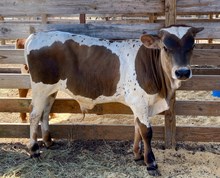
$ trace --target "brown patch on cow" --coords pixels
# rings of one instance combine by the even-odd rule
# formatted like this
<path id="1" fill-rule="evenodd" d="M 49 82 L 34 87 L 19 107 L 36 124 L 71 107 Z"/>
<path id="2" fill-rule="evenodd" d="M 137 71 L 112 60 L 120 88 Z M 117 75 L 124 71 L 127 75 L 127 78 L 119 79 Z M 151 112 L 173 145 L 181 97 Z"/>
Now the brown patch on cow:
<path id="1" fill-rule="evenodd" d="M 75 95 L 85 96 L 89 98 L 94 99 L 102 95 L 107 96 L 112 96 L 116 92 L 117 84 L 120 78 L 119 69 L 120 66 L 119 57 L 110 50 L 103 46 L 98 46 L 94 45 L 92 46 L 80 45 L 72 40 L 68 40 L 64 43 L 58 42 L 54 42 L 51 46 L 42 48 L 38 50 L 32 50 L 28 56 L 28 61 L 30 73 L 33 81 L 37 83 L 38 82 L 42 82 L 45 84 L 53 84 L 57 83 L 60 79 L 63 80 L 67 79 L 67 88 Z"/>
<path id="2" fill-rule="evenodd" d="M 139 50 L 136 57 L 135 62 L 135 68 L 137 75 L 137 80 L 140 86 L 144 89 L 146 93 L 150 94 L 154 94 L 159 93 L 162 98 L 163 96 L 163 98 L 167 96 L 167 89 L 165 85 L 165 79 L 163 73 L 163 71 L 160 58 L 160 50 L 158 49 L 151 49 L 147 48 L 143 45 L 142 45 Z"/>

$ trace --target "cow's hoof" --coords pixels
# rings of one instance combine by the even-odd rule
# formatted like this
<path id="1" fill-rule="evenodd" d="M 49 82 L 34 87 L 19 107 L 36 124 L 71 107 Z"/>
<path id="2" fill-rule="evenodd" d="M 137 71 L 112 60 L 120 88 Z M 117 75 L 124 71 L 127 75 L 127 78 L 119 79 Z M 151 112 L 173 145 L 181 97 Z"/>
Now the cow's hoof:
<path id="1" fill-rule="evenodd" d="M 40 153 L 32 153 L 30 156 L 30 158 L 39 158 L 40 157 Z"/>
<path id="2" fill-rule="evenodd" d="M 147 167 L 148 174 L 152 176 L 161 176 L 161 175 L 158 169 L 158 168 L 157 164 L 156 166 Z"/>
<path id="3" fill-rule="evenodd" d="M 139 159 L 134 159 L 135 163 L 140 166 L 141 166 L 145 165 L 144 158 L 143 154 Z"/>
<path id="4" fill-rule="evenodd" d="M 54 145 L 54 142 L 52 141 L 51 141 L 44 142 L 45 145 L 47 149 L 48 149 Z"/>
<path id="5" fill-rule="evenodd" d="M 30 149 L 30 157 L 33 158 L 38 158 L 40 155 L 39 147 L 38 143 L 34 143 L 34 144 Z"/>

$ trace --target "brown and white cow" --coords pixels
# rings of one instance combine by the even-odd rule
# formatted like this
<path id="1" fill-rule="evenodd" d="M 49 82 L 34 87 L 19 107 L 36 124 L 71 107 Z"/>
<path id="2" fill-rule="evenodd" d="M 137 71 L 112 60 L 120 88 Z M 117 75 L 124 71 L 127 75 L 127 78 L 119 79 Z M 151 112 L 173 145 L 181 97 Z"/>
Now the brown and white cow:
<path id="1" fill-rule="evenodd" d="M 159 31 L 158 35 L 154 36 L 145 34 L 141 36 L 140 40 L 133 40 L 111 41 L 80 35 L 56 31 L 35 33 L 28 38 L 25 47 L 25 54 L 31 77 L 32 95 L 32 110 L 30 116 L 30 143 L 28 144 L 32 157 L 39 156 L 39 147 L 37 141 L 37 128 L 40 121 L 41 123 L 42 136 L 46 146 L 49 147 L 52 143 L 49 131 L 48 115 L 56 96 L 57 91 L 62 90 L 72 96 L 79 104 L 82 110 L 92 109 L 97 103 L 119 102 L 129 106 L 133 112 L 135 125 L 134 150 L 134 160 L 140 160 L 144 155 L 144 162 L 146 163 L 149 174 L 154 175 L 158 175 L 157 165 L 155 159 L 151 146 L 152 132 L 149 117 L 159 113 L 169 108 L 169 101 L 174 91 L 180 86 L 181 82 L 190 78 L 192 74 L 190 67 L 190 61 L 194 44 L 194 38 L 197 33 L 204 29 L 187 26 L 170 26 Z M 144 146 L 144 153 L 141 153 L 139 146 L 142 139 Z"/>

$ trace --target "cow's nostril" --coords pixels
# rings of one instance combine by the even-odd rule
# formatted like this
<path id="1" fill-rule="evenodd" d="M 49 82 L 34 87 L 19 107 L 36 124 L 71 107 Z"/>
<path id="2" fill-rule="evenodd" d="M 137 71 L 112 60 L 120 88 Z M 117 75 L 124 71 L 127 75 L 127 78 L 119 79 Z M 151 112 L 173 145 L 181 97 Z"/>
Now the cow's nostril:
<path id="1" fill-rule="evenodd" d="M 189 78 L 191 73 L 191 70 L 190 69 L 182 68 L 180 69 L 179 69 L 175 71 L 175 76 L 176 74 L 177 79 L 184 80 Z"/>

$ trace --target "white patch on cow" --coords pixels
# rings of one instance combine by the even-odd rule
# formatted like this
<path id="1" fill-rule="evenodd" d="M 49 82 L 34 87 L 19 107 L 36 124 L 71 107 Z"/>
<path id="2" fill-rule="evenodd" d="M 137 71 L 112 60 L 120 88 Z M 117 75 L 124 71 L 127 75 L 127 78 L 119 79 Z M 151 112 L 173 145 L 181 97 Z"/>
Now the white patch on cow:
<path id="1" fill-rule="evenodd" d="M 173 26 L 168 28 L 163 28 L 159 31 L 167 31 L 167 32 L 176 36 L 180 39 L 182 39 L 182 38 L 187 32 L 191 27 L 182 27 L 178 26 L 180 27 L 176 26 Z"/>

